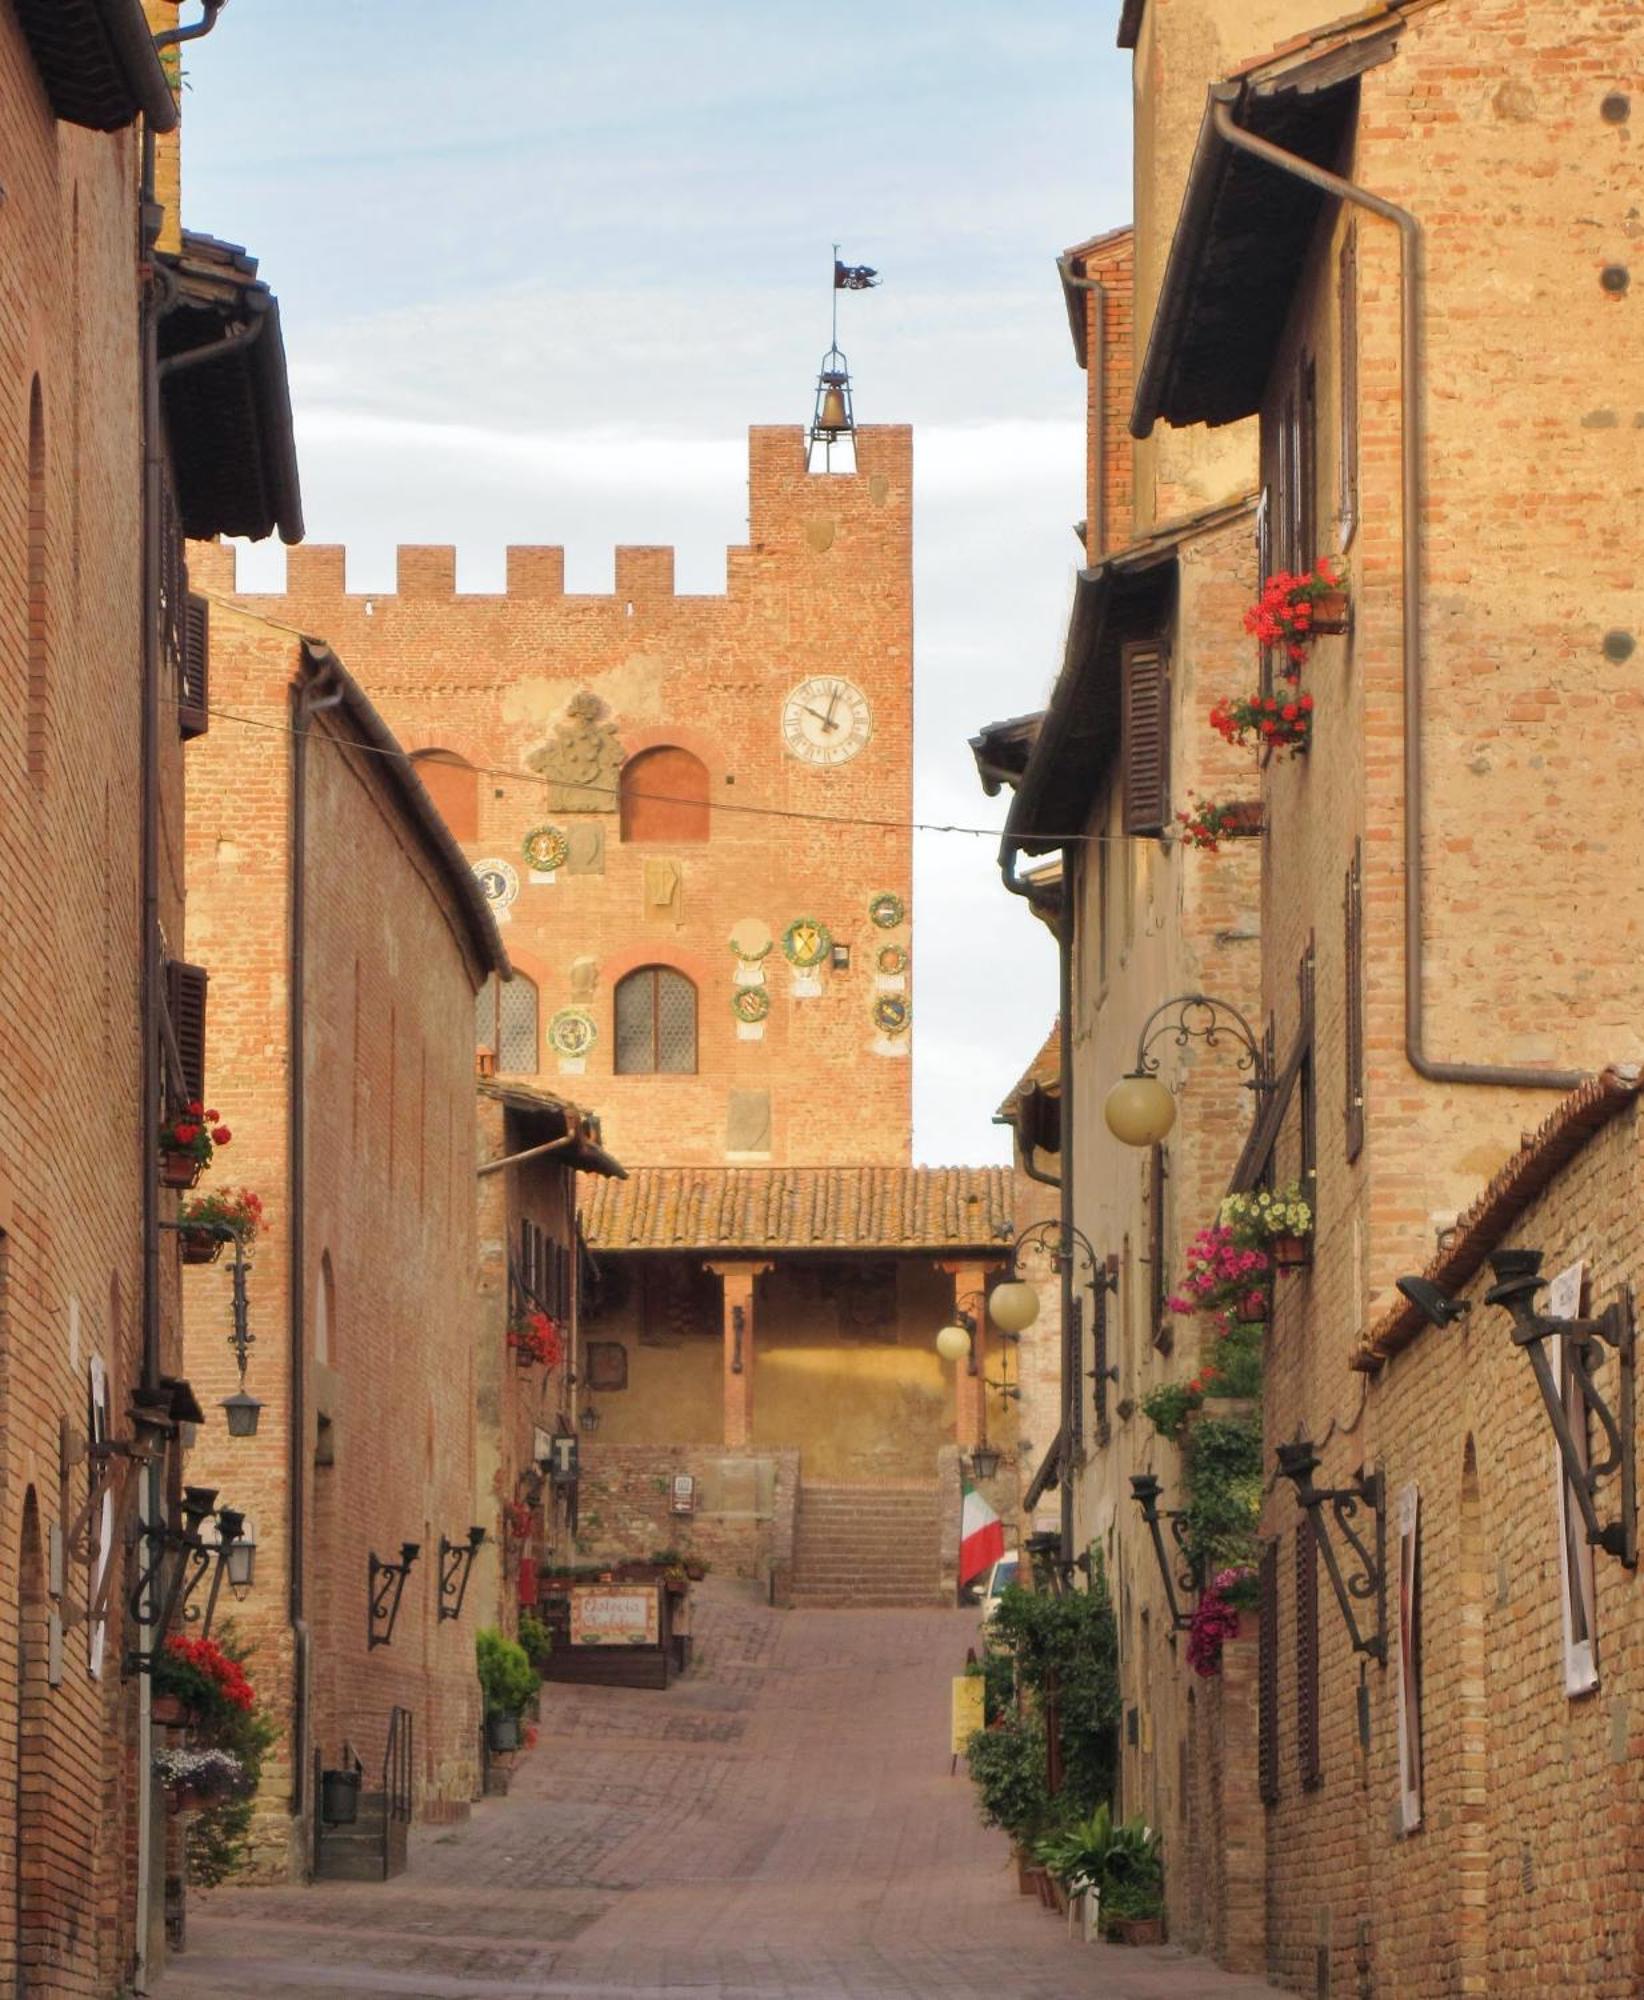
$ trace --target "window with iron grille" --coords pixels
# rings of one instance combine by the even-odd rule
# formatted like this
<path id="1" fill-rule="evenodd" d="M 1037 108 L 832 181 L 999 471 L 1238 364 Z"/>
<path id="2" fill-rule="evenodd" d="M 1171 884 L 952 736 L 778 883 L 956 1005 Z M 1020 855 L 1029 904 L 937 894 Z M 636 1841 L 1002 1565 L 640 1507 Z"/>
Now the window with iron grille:
<path id="1" fill-rule="evenodd" d="M 538 1036 L 538 992 L 534 981 L 516 971 L 508 981 L 499 983 L 497 1034 L 498 1068 L 503 1072 L 531 1074 L 539 1069 Z"/>
<path id="2" fill-rule="evenodd" d="M 1313 1516 L 1306 1515 L 1298 1522 L 1295 1545 L 1295 1636 L 1296 1648 L 1298 1777 L 1304 1789 L 1317 1788 L 1323 1780 L 1320 1748 L 1318 1554 Z"/>
<path id="3" fill-rule="evenodd" d="M 619 982 L 614 997 L 615 1072 L 689 1074 L 697 1070 L 697 992 L 688 977 L 669 967 L 653 966 L 638 969 Z"/>
<path id="4" fill-rule="evenodd" d="M 1345 1062 L 1345 1123 L 1346 1159 L 1351 1162 L 1357 1159 L 1364 1142 L 1365 1051 L 1363 997 L 1362 843 L 1356 840 L 1346 877 L 1344 895 Z"/>
<path id="5" fill-rule="evenodd" d="M 1259 1793 L 1264 1804 L 1274 1804 L 1281 1795 L 1278 1744 L 1278 1629 L 1279 1625 L 1278 1544 L 1275 1539 L 1263 1545 L 1259 1577 L 1258 1756 L 1259 1760 Z"/>

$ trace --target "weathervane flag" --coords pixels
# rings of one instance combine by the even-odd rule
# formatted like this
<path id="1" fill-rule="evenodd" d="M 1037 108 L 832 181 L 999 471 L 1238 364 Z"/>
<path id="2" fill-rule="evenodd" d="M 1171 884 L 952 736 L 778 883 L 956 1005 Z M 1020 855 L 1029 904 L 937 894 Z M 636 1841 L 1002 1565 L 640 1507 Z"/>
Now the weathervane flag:
<path id="1" fill-rule="evenodd" d="M 844 264 L 836 256 L 834 264 L 834 289 L 862 290 L 876 287 L 881 281 L 876 269 L 865 265 L 853 266 Z"/>

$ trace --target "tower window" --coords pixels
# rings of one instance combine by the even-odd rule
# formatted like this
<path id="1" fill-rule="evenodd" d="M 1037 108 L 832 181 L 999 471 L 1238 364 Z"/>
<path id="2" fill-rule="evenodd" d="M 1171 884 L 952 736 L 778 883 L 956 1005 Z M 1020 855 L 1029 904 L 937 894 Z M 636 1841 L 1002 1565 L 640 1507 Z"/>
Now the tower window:
<path id="1" fill-rule="evenodd" d="M 614 995 L 616 1073 L 692 1074 L 697 1071 L 697 991 L 684 974 L 667 967 L 642 967 L 620 981 Z"/>
<path id="2" fill-rule="evenodd" d="M 637 755 L 623 767 L 620 780 L 620 829 L 623 842 L 652 843 L 705 842 L 709 837 L 709 776 L 705 765 L 688 750 L 664 745 Z"/>

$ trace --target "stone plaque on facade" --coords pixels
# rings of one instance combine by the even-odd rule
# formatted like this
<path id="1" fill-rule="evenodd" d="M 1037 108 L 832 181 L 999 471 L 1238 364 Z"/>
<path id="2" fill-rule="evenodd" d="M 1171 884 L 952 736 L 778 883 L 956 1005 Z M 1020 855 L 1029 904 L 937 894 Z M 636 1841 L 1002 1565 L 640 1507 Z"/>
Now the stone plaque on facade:
<path id="1" fill-rule="evenodd" d="M 768 1091 L 732 1090 L 729 1095 L 727 1112 L 726 1151 L 733 1154 L 768 1154 L 771 1147 L 771 1103 Z"/>
<path id="2" fill-rule="evenodd" d="M 609 719 L 605 703 L 586 689 L 573 697 L 551 741 L 526 756 L 527 766 L 547 779 L 548 809 L 563 812 L 616 812 L 618 803 L 618 781 L 625 758 L 616 727 Z"/>

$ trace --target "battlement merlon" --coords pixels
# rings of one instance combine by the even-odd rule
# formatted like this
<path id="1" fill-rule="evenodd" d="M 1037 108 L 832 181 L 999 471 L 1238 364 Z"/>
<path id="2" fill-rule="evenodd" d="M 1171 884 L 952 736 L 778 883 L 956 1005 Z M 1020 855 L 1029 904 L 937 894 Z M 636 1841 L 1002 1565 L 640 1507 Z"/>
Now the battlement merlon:
<path id="1" fill-rule="evenodd" d="M 854 471 L 806 470 L 806 433 L 801 426 L 752 426 L 748 433 L 749 544 L 727 550 L 727 593 L 737 595 L 763 561 L 774 557 L 824 554 L 815 531 L 820 521 L 868 531 L 882 551 L 887 543 L 911 563 L 912 431 L 909 425 L 859 427 Z M 287 580 L 283 593 L 240 592 L 236 550 L 225 544 L 192 544 L 188 555 L 192 586 L 222 596 L 243 595 L 270 615 L 283 603 L 292 622 L 324 630 L 324 606 L 349 598 L 393 598 L 414 603 L 457 598 L 495 601 L 498 593 L 457 593 L 455 545 L 401 545 L 395 550 L 396 580 L 393 592 L 348 592 L 343 545 L 303 543 L 286 550 Z M 665 546 L 617 546 L 613 592 L 590 601 L 652 602 L 674 597 L 674 550 Z M 526 603 L 565 596 L 565 561 L 562 547 L 517 545 L 506 549 L 506 597 Z"/>

